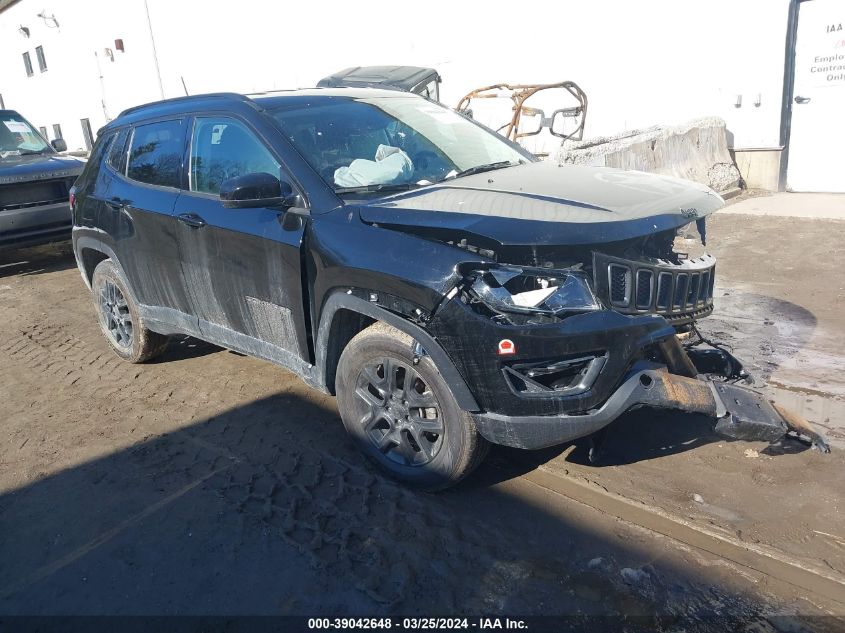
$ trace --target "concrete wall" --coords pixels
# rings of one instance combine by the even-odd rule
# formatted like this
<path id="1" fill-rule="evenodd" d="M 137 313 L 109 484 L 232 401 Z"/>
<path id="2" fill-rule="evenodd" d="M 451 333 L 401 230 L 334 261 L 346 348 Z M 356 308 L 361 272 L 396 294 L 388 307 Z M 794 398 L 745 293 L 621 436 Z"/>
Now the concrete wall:
<path id="1" fill-rule="evenodd" d="M 600 137 L 583 141 L 565 141 L 556 157 L 559 164 L 575 164 L 610 167 L 649 172 L 695 181 L 708 186 L 724 195 L 739 193 L 740 176 L 727 147 L 724 121 L 713 116 L 688 122 L 684 125 L 655 127 L 647 130 L 632 131 L 609 137 Z"/>
<path id="2" fill-rule="evenodd" d="M 775 149 L 747 149 L 730 152 L 747 188 L 777 191 L 779 186 L 780 163 L 782 159 L 782 151 Z"/>
<path id="3" fill-rule="evenodd" d="M 701 0 L 697 2 L 605 0 L 558 0 L 533 3 L 512 19 L 502 6 L 433 0 L 420 6 L 383 0 L 361 3 L 332 1 L 304 3 L 207 0 L 148 0 L 166 97 L 183 95 L 182 77 L 191 93 L 223 90 L 252 91 L 313 85 L 319 78 L 346 66 L 385 63 L 435 66 L 444 77 L 441 95 L 452 106 L 469 90 L 489 83 L 576 80 L 589 95 L 587 136 L 611 134 L 622 130 L 682 122 L 707 115 L 725 119 L 735 147 L 772 147 L 778 143 L 784 47 L 788 0 Z M 79 118 L 90 118 L 95 129 L 128 105 L 160 99 L 143 0 L 38 0 L 22 0 L 0 13 L 0 91 L 8 107 L 19 109 L 38 126 L 61 123 L 71 149 L 83 145 Z M 43 44 L 50 70 L 25 77 L 21 52 Z M 115 38 L 123 38 L 127 53 L 114 52 L 114 62 L 103 57 L 103 48 L 113 48 Z M 43 10 L 56 16 L 61 28 L 53 29 L 35 15 Z M 16 31 L 22 24 L 32 29 L 28 40 Z M 96 62 L 99 58 L 103 76 L 102 89 Z M 741 93 L 742 107 L 733 106 Z"/>

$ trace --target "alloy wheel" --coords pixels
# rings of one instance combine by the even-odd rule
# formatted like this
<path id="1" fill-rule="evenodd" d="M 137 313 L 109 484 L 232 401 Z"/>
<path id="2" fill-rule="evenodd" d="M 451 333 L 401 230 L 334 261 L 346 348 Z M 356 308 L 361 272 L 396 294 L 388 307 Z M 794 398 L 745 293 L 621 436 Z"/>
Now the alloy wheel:
<path id="1" fill-rule="evenodd" d="M 100 289 L 100 298 L 99 305 L 106 329 L 112 342 L 121 348 L 128 349 L 132 345 L 133 326 L 131 314 L 126 300 L 123 294 L 116 284 L 107 279 Z"/>
<path id="2" fill-rule="evenodd" d="M 359 374 L 356 386 L 356 416 L 372 444 L 389 460 L 403 466 L 422 466 L 434 459 L 442 446 L 445 429 L 440 405 L 435 395 L 414 367 L 391 357 L 381 357 L 364 365 Z"/>

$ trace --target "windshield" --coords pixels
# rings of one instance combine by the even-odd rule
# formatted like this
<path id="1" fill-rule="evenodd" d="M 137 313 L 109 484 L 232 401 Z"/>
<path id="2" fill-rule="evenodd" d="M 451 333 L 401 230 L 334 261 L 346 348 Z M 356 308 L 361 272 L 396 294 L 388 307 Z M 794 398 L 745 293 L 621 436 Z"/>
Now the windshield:
<path id="1" fill-rule="evenodd" d="M 42 153 L 52 151 L 40 135 L 25 121 L 20 116 L 9 114 L 2 114 L 0 118 L 0 158 Z"/>
<path id="2" fill-rule="evenodd" d="M 276 109 L 272 113 L 289 139 L 314 169 L 338 192 L 410 187 L 429 184 L 467 174 L 525 163 L 532 160 L 497 135 L 482 128 L 451 110 L 418 96 L 351 98 L 326 97 L 303 100 Z"/>

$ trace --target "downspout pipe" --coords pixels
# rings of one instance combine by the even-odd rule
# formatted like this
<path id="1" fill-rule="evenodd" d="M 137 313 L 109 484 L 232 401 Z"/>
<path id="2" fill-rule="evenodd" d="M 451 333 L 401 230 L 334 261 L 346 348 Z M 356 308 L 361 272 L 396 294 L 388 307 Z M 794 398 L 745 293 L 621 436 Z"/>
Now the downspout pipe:
<path id="1" fill-rule="evenodd" d="M 779 144 L 783 147 L 780 163 L 778 183 L 778 191 L 785 191 L 786 185 L 789 151 L 789 143 L 791 132 L 791 121 L 794 92 L 796 45 L 800 5 L 803 0 L 790 0 L 788 11 L 788 17 L 785 44 L 785 55 Z"/>

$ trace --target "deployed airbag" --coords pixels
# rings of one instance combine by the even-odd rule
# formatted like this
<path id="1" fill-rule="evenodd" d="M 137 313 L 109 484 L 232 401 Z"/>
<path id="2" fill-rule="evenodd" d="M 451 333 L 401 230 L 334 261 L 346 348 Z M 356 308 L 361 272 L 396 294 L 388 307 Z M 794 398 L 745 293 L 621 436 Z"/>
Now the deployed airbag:
<path id="1" fill-rule="evenodd" d="M 410 157 L 399 148 L 382 144 L 378 146 L 374 161 L 363 159 L 356 159 L 347 167 L 341 167 L 335 170 L 334 177 L 335 184 L 340 187 L 354 187 L 381 184 L 388 184 L 409 182 L 414 172 L 414 168 Z"/>

